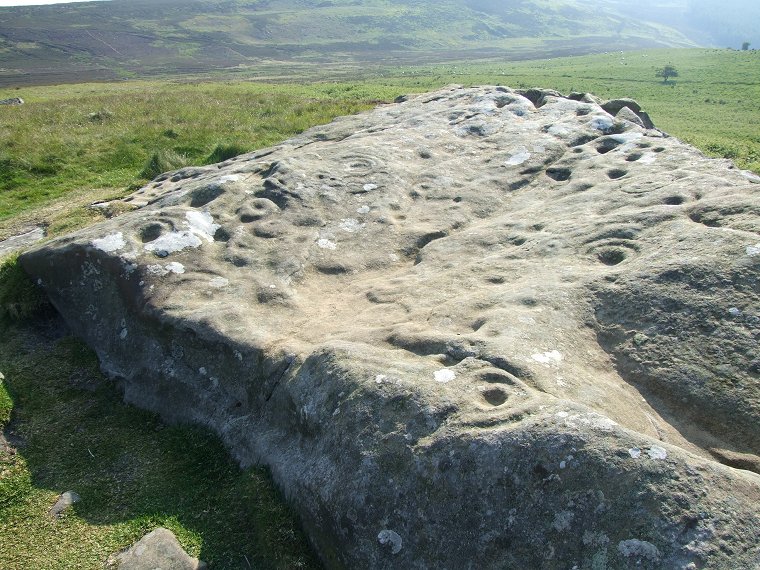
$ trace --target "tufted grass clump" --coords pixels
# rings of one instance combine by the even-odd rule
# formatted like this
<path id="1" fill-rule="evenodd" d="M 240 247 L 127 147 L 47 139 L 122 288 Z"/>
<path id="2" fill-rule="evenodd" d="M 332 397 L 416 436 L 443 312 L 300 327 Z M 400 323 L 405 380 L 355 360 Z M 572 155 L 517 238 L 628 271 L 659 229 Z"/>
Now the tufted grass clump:
<path id="1" fill-rule="evenodd" d="M 225 161 L 250 151 L 246 146 L 233 143 L 231 144 L 217 144 L 214 148 L 210 155 L 206 159 L 205 161 L 208 165 Z"/>
<path id="2" fill-rule="evenodd" d="M 181 155 L 169 149 L 163 149 L 152 154 L 138 175 L 142 178 L 150 180 L 163 173 L 174 170 L 180 169 L 188 164 L 187 157 Z"/>

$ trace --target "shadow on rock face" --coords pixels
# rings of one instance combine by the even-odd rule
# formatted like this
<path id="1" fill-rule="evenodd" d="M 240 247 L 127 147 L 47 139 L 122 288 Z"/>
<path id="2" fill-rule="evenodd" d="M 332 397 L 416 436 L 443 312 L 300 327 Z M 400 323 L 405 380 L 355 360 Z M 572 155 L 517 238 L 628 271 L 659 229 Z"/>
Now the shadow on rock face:
<path id="1" fill-rule="evenodd" d="M 687 439 L 727 465 L 760 472 L 760 434 L 757 429 L 760 418 L 760 407 L 755 394 L 758 378 L 756 347 L 760 324 L 760 316 L 753 311 L 760 303 L 757 272 L 743 251 L 733 251 L 733 255 L 693 258 L 677 266 L 653 267 L 650 274 L 620 277 L 614 284 L 600 287 L 595 298 L 600 343 L 613 357 L 621 377 L 636 386 L 659 413 Z"/>

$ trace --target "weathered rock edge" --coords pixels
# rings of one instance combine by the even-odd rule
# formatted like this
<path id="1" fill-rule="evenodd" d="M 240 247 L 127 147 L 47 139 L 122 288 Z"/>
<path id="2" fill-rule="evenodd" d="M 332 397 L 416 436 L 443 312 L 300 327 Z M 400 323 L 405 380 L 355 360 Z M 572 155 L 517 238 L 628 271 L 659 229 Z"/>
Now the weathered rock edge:
<path id="1" fill-rule="evenodd" d="M 200 422 L 217 431 L 241 464 L 265 463 L 299 514 L 320 556 L 330 568 L 735 568 L 760 565 L 760 482 L 753 472 L 758 453 L 757 320 L 759 233 L 755 179 L 652 129 L 635 104 L 602 103 L 588 95 L 490 87 L 466 89 L 454 87 L 318 127 L 280 145 L 208 168 L 186 169 L 160 177 L 130 198 L 139 209 L 30 251 L 20 260 L 68 322 L 98 352 L 104 371 L 121 382 L 126 400 L 162 414 L 167 420 Z"/>

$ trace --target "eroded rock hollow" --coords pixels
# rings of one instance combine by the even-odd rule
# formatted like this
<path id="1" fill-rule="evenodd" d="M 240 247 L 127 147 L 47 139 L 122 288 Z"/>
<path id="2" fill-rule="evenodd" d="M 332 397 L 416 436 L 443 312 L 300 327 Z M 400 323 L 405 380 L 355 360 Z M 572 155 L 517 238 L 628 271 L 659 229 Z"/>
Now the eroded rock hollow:
<path id="1" fill-rule="evenodd" d="M 322 559 L 329 568 L 684 568 L 747 568 L 760 566 L 760 403 L 758 338 L 760 334 L 760 203 L 758 179 L 656 130 L 632 100 L 603 103 L 592 96 L 499 87 L 452 87 L 332 122 L 274 147 L 209 167 L 185 169 L 161 176 L 128 199 L 135 210 L 30 251 L 21 260 L 74 330 L 97 351 L 105 371 L 120 382 L 127 400 L 176 421 L 202 422 L 218 432 L 241 464 L 265 464 L 297 511 Z"/>

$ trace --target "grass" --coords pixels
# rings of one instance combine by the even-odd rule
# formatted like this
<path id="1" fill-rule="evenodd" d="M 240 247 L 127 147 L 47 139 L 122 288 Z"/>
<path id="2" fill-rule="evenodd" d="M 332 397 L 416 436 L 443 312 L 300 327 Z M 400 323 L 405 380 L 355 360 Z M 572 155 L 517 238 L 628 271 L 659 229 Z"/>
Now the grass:
<path id="1" fill-rule="evenodd" d="M 0 362 L 5 379 L 0 381 L 0 428 L 7 428 L 17 452 L 0 444 L 0 567 L 5 570 L 52 569 L 101 569 L 109 555 L 126 547 L 159 525 L 171 529 L 188 552 L 208 562 L 214 568 L 308 569 L 319 567 L 292 513 L 285 506 L 264 469 L 239 470 L 216 437 L 197 427 L 166 426 L 155 416 L 122 403 L 118 389 L 99 373 L 96 356 L 77 339 L 57 334 L 60 324 L 41 315 L 23 325 L 6 318 L 1 326 Z M 83 498 L 57 520 L 47 514 L 59 494 L 72 489 Z M 0 279 L 0 285 L 6 286 L 7 272 Z"/>
<path id="2" fill-rule="evenodd" d="M 13 255 L 0 262 L 0 322 L 20 322 L 33 318 L 39 314 L 49 310 L 49 305 L 47 299 L 41 292 L 29 279 L 23 271 L 17 261 L 17 256 Z"/>

